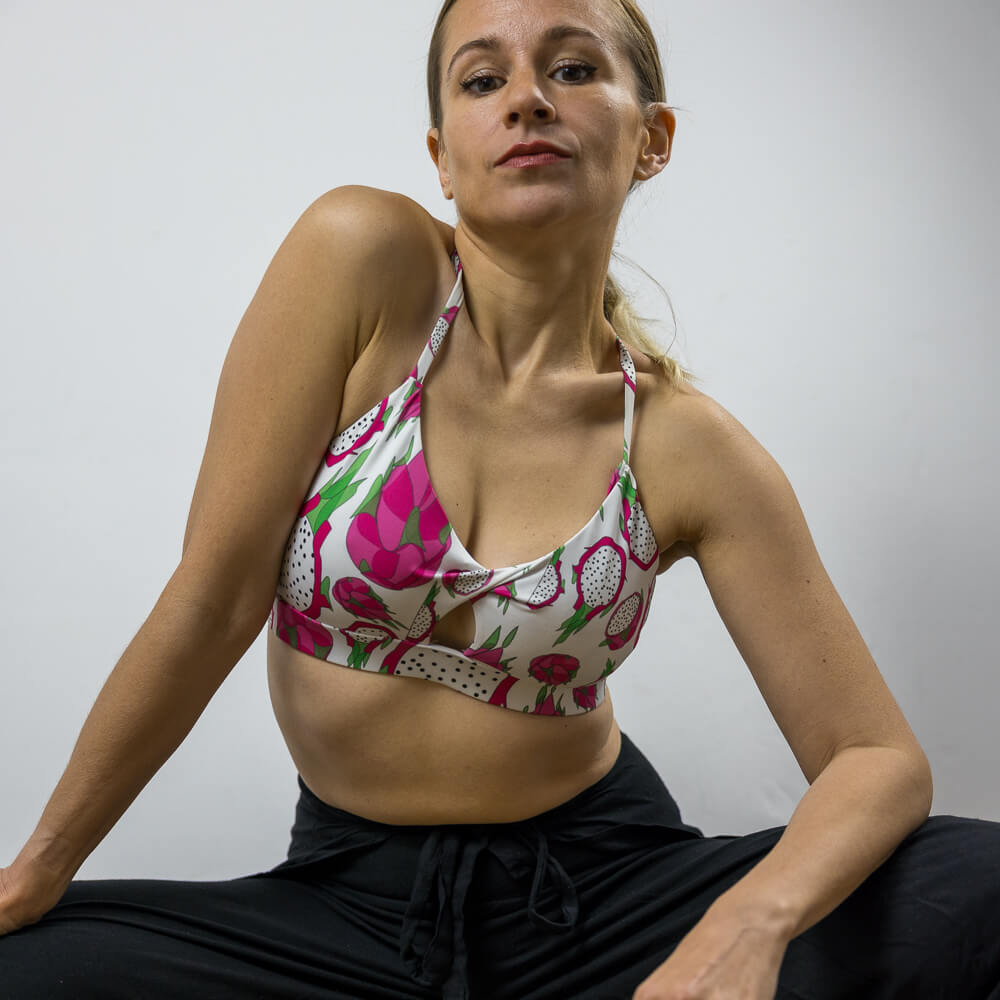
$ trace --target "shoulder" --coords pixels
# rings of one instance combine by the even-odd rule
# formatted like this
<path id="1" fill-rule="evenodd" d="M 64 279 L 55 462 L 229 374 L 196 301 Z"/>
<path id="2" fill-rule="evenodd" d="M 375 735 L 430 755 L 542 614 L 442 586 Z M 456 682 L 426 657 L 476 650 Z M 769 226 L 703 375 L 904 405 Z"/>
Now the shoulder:
<path id="1" fill-rule="evenodd" d="M 454 250 L 454 227 L 434 217 L 419 203 L 400 193 L 363 185 L 342 185 L 321 195 L 310 207 L 342 253 L 349 252 L 357 279 L 355 283 L 361 321 L 358 355 L 379 331 L 397 329 L 397 317 L 420 315 L 440 299 L 443 285 L 456 279 L 449 257 Z"/>
<path id="2" fill-rule="evenodd" d="M 719 402 L 686 381 L 677 387 L 669 387 L 662 375 L 650 377 L 642 430 L 642 488 L 650 497 L 654 508 L 663 511 L 664 537 L 673 540 L 671 556 L 661 568 L 686 555 L 697 559 L 698 546 L 725 531 L 740 517 L 753 517 L 755 511 L 794 504 L 792 489 L 778 463 L 741 422 Z"/>

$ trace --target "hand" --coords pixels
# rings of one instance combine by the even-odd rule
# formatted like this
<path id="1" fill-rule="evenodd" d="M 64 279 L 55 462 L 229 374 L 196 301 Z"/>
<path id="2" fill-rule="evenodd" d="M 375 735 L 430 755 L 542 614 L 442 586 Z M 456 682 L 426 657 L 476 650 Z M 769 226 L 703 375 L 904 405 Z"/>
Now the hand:
<path id="1" fill-rule="evenodd" d="M 780 930 L 757 923 L 737 912 L 711 908 L 683 939 L 667 960 L 653 971 L 637 988 L 631 1000 L 775 1000 L 780 969 L 789 939 Z"/>
<path id="2" fill-rule="evenodd" d="M 40 872 L 29 873 L 16 862 L 8 868 L 0 868 L 0 937 L 36 922 L 57 903 L 65 891 L 67 883 L 46 876 Z"/>

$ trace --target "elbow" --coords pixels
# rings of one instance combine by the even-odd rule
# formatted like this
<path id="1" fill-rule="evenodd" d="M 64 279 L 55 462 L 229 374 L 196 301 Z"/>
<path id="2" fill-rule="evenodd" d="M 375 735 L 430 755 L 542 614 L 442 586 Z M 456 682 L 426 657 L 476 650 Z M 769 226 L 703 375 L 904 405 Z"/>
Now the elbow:
<path id="1" fill-rule="evenodd" d="M 196 558 L 197 549 L 189 549 L 185 540 L 181 559 L 168 584 L 174 595 L 189 606 L 197 606 L 206 620 L 210 621 L 213 632 L 226 636 L 228 641 L 246 648 L 255 640 L 268 620 L 273 599 L 274 587 L 254 586 L 238 574 L 226 576 L 212 571 Z"/>

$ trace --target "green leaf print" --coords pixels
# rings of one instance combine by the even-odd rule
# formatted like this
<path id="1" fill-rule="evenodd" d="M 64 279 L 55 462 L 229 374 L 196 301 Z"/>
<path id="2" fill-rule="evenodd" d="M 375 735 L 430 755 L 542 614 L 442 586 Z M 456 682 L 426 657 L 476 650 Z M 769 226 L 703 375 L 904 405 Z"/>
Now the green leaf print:
<path id="1" fill-rule="evenodd" d="M 495 648 L 500 636 L 501 627 L 497 626 L 480 648 L 487 649 L 491 649 Z"/>
<path id="2" fill-rule="evenodd" d="M 628 500 L 630 505 L 634 505 L 637 497 L 637 493 L 635 487 L 633 486 L 631 476 L 622 475 L 619 479 L 619 485 L 624 499 Z"/>
<path id="3" fill-rule="evenodd" d="M 420 520 L 421 510 L 417 507 L 413 507 L 410 512 L 405 523 L 403 531 L 400 537 L 399 548 L 408 543 L 412 543 L 422 550 L 426 549 L 425 548 L 420 532 Z"/>
<path id="4" fill-rule="evenodd" d="M 515 626 L 508 634 L 501 645 L 505 648 L 511 643 L 515 636 L 519 626 Z M 497 630 L 499 633 L 499 626 Z"/>
<path id="5" fill-rule="evenodd" d="M 364 480 L 355 481 L 353 477 L 357 474 L 371 450 L 370 448 L 358 456 L 345 473 L 338 476 L 323 486 L 319 492 L 322 501 L 312 510 L 306 516 L 315 534 L 320 525 L 325 522 L 333 511 L 352 498 Z"/>
<path id="6" fill-rule="evenodd" d="M 369 513 L 372 517 L 376 516 L 378 503 L 383 486 L 395 468 L 405 465 L 409 462 L 414 441 L 412 437 L 405 453 L 399 461 L 393 460 L 383 474 L 376 477 L 364 501 L 351 515 L 352 519 L 364 512 Z"/>

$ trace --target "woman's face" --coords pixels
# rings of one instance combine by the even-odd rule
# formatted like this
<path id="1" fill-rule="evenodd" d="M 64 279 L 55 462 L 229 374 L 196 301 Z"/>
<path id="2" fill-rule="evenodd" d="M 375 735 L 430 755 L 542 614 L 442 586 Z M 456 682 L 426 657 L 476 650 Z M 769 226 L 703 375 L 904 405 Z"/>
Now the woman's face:
<path id="1" fill-rule="evenodd" d="M 592 0 L 458 0 L 447 15 L 442 62 L 442 129 L 431 128 L 427 145 L 437 164 L 444 197 L 455 198 L 459 214 L 467 223 L 516 222 L 528 226 L 545 226 L 561 220 L 577 225 L 591 219 L 597 228 L 616 225 L 631 182 L 657 173 L 667 162 L 673 118 L 669 111 L 661 111 L 657 162 L 639 163 L 651 139 L 638 104 L 634 71 L 628 57 L 618 49 L 617 34 L 605 3 Z M 523 168 L 496 164 L 516 142 L 548 141 L 570 155 L 553 164 Z M 547 38 L 548 31 L 566 24 L 590 33 Z M 493 36 L 497 47 L 467 46 L 468 42 Z"/>

